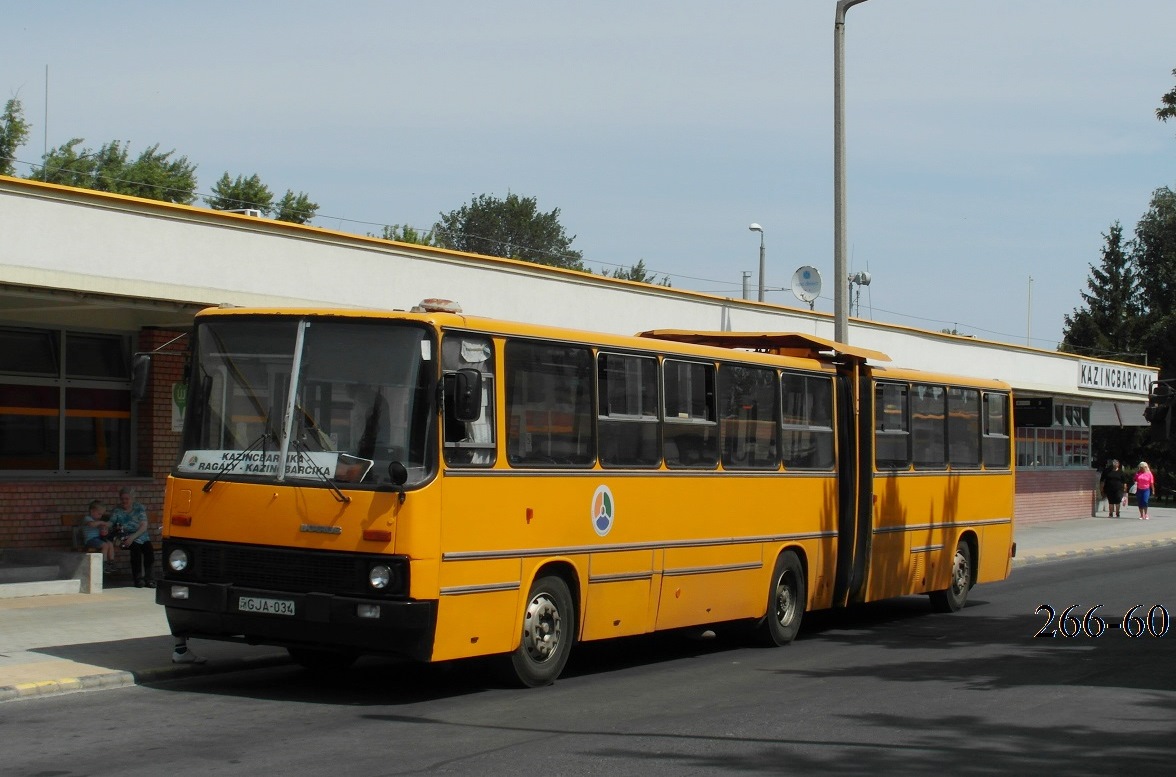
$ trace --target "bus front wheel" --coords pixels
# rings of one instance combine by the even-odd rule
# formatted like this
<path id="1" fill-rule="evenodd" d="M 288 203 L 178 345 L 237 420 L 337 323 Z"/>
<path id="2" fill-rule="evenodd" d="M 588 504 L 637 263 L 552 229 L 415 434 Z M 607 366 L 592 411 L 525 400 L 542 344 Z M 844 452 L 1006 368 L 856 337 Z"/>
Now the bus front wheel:
<path id="1" fill-rule="evenodd" d="M 798 634 L 806 605 L 806 586 L 803 566 L 794 552 L 788 550 L 778 557 L 772 575 L 766 615 L 758 629 L 761 642 L 769 646 L 782 646 L 791 643 Z"/>
<path id="2" fill-rule="evenodd" d="M 518 681 L 526 687 L 537 687 L 549 685 L 560 675 L 568 659 L 575 632 L 575 613 L 571 595 L 565 580 L 556 576 L 546 576 L 536 580 L 530 591 L 522 625 L 522 638 L 519 646 L 511 655 L 512 668 Z"/>
<path id="3" fill-rule="evenodd" d="M 939 591 L 930 592 L 930 601 L 933 609 L 938 612 L 955 612 L 959 610 L 965 605 L 972 582 L 972 555 L 970 545 L 962 539 L 958 545 L 953 558 L 949 587 Z"/>

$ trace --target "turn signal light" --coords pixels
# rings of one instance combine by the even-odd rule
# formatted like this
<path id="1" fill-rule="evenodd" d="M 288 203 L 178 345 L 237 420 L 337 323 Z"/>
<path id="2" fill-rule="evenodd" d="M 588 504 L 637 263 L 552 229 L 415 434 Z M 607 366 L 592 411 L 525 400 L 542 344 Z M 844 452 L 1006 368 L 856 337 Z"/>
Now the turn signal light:
<path id="1" fill-rule="evenodd" d="M 362 534 L 364 541 L 382 542 L 386 543 L 392 540 L 391 530 L 365 529 Z"/>

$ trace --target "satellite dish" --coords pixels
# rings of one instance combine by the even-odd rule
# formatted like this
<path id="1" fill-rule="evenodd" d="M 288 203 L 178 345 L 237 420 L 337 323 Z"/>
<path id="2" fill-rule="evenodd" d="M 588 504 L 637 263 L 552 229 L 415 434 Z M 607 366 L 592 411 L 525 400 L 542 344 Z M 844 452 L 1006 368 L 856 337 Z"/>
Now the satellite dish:
<path id="1" fill-rule="evenodd" d="M 814 300 L 819 296 L 822 284 L 820 275 L 816 268 L 806 265 L 797 269 L 792 277 L 791 286 L 792 293 L 801 301 L 809 303 L 811 307 Z"/>

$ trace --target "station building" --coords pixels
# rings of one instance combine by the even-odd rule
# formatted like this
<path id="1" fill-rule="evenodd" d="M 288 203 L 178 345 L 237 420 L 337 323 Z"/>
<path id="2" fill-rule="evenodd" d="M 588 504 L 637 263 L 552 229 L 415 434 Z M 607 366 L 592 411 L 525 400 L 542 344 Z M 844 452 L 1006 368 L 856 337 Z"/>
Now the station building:
<path id="1" fill-rule="evenodd" d="M 210 306 L 315 306 L 406 310 L 425 298 L 456 299 L 469 314 L 623 334 L 658 329 L 793 331 L 833 339 L 833 316 L 804 309 L 631 282 L 499 258 L 472 255 L 238 214 L 0 177 L 0 548 L 63 549 L 72 541 L 63 516 L 81 516 L 92 498 L 114 504 L 119 486 L 131 485 L 156 522 L 161 512 L 164 481 L 179 452 L 183 397 L 183 336 L 197 311 Z M 1006 381 L 1015 388 L 1017 465 L 1015 521 L 1019 524 L 1089 515 L 1093 507 L 1099 462 L 1091 462 L 1090 430 L 1099 426 L 1139 426 L 1156 369 L 852 318 L 849 342 L 888 354 L 895 365 Z M 138 403 L 131 399 L 130 366 L 132 353 L 156 350 L 148 397 Z"/>

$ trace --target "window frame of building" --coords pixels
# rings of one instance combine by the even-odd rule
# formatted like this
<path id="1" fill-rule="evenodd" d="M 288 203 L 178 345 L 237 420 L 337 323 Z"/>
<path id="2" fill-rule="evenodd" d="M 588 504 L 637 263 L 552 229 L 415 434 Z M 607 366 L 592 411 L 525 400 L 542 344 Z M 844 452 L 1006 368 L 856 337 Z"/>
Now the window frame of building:
<path id="1" fill-rule="evenodd" d="M 1048 427 L 1016 427 L 1016 447 L 1017 467 L 1024 468 L 1063 470 L 1083 470 L 1091 468 L 1091 442 L 1090 405 L 1082 403 L 1055 398 L 1053 424 Z"/>
<path id="2" fill-rule="evenodd" d="M 138 408 L 131 398 L 131 358 L 136 338 L 128 333 L 65 327 L 31 327 L 0 325 L 0 350 L 6 353 L 0 364 L 0 478 L 28 478 L 125 477 L 132 474 L 137 458 Z M 26 443 L 23 451 L 10 448 L 6 437 Z M 41 444 L 29 447 L 28 440 L 40 436 Z M 43 396 L 39 404 L 33 401 L 36 394 Z"/>

